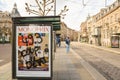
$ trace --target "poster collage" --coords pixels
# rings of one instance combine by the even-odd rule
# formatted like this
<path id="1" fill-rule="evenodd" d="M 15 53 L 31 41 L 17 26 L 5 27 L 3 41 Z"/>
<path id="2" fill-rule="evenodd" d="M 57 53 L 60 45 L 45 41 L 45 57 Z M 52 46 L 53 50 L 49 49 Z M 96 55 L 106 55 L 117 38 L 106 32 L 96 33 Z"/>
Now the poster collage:
<path id="1" fill-rule="evenodd" d="M 21 71 L 49 71 L 49 33 L 46 33 L 38 32 L 36 33 L 17 33 L 18 37 L 17 35 L 18 39 L 18 65 L 17 63 L 18 67 L 18 70 Z"/>

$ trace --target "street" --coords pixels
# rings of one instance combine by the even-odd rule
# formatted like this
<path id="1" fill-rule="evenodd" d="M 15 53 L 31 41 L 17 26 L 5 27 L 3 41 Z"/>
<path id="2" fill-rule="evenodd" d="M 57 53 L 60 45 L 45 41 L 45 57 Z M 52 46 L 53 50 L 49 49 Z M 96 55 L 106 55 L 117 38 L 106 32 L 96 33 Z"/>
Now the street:
<path id="1" fill-rule="evenodd" d="M 9 62 L 11 62 L 12 49 L 12 48 L 11 44 L 6 44 L 2 45 L 4 44 L 0 44 L 0 66 L 1 66 L 8 63 Z"/>
<path id="2" fill-rule="evenodd" d="M 120 55 L 118 55 L 118 54 L 103 50 L 99 49 L 84 45 L 85 44 L 76 43 L 72 43 L 72 44 L 71 48 L 79 55 L 87 62 L 93 66 L 95 68 L 108 80 L 120 80 Z"/>
<path id="3" fill-rule="evenodd" d="M 120 0 L 62 0 L 21 0 L 23 1 L 17 0 L 0 0 L 0 80 L 58 80 L 120 80 L 120 13 Z"/>
<path id="4" fill-rule="evenodd" d="M 53 61 L 53 80 L 120 80 L 120 55 L 116 53 L 111 52 L 101 49 L 96 48 L 84 43 L 75 42 L 71 42 L 71 46 L 70 53 L 68 53 L 66 54 L 65 44 L 63 41 L 61 44 L 61 47 L 57 47 L 57 51 L 55 57 L 55 59 Z M 0 45 L 0 66 L 5 66 L 0 68 L 3 71 L 0 73 L 4 73 L 5 74 L 0 74 L 1 76 L 0 80 L 11 80 L 11 71 L 12 73 L 11 66 L 11 53 L 12 49 L 10 44 L 6 44 L 4 45 Z M 6 68 L 6 71 L 4 72 L 3 68 Z M 10 72 L 6 74 L 7 71 L 9 71 Z M 2 76 L 3 75 L 5 76 Z M 6 77 L 7 76 L 9 77 Z"/>

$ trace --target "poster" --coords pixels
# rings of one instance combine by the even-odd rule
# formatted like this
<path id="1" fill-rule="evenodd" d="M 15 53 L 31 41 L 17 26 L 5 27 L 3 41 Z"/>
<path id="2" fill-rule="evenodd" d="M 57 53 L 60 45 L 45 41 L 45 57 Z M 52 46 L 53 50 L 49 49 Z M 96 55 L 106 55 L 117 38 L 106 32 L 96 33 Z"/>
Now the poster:
<path id="1" fill-rule="evenodd" d="M 33 77 L 50 77 L 51 75 L 51 26 L 40 26 L 33 25 L 29 26 L 17 26 L 16 29 L 16 76 L 19 77 L 30 77 L 28 76 Z"/>
<path id="2" fill-rule="evenodd" d="M 111 39 L 111 47 L 114 48 L 119 48 L 119 36 L 112 36 Z"/>

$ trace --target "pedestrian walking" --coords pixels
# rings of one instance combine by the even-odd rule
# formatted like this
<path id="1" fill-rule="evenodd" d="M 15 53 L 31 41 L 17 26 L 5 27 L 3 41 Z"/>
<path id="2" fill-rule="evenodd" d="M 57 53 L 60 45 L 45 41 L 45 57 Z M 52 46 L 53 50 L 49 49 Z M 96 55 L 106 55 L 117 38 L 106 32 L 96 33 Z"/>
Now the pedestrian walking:
<path id="1" fill-rule="evenodd" d="M 65 41 L 66 45 L 66 51 L 68 54 L 70 47 L 70 41 L 69 37 L 66 37 Z"/>
<path id="2" fill-rule="evenodd" d="M 60 48 L 61 44 L 61 40 L 59 36 L 58 41 L 58 45 Z"/>
<path id="3" fill-rule="evenodd" d="M 56 39 L 56 43 L 59 48 L 61 45 L 61 41 L 60 37 L 57 37 Z"/>

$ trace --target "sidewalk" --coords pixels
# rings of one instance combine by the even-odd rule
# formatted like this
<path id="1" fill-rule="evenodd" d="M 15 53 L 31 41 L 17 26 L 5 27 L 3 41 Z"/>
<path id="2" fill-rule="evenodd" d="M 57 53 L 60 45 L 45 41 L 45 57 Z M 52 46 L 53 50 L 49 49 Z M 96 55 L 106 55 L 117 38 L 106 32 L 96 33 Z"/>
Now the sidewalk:
<path id="1" fill-rule="evenodd" d="M 53 62 L 53 80 L 95 80 L 91 74 L 84 68 L 80 62 L 80 59 L 76 58 L 77 55 L 74 55 L 73 51 L 71 49 L 69 53 L 66 53 L 66 49 L 63 43 L 62 42 L 62 46 L 58 48 L 57 47 L 57 52 L 55 54 L 55 58 Z M 11 78 L 12 72 L 11 67 L 11 63 L 12 62 L 8 63 L 7 64 L 0 67 L 0 80 L 12 80 Z"/>
<path id="2" fill-rule="evenodd" d="M 74 54 L 71 49 L 69 53 L 66 53 L 66 50 L 64 46 L 63 46 L 59 48 L 57 48 L 57 52 L 55 56 L 55 59 L 53 63 L 54 64 L 53 67 L 53 80 L 95 80 L 93 78 L 87 70 L 81 65 L 80 61 L 81 60 L 75 57 L 78 55 L 74 55 Z"/>
<path id="3" fill-rule="evenodd" d="M 71 48 L 69 53 L 66 53 L 66 50 L 64 42 L 61 44 L 62 46 L 57 48 L 55 55 L 55 59 L 53 61 L 53 80 L 107 80 L 102 76 L 91 66 L 87 63 L 79 56 L 78 56 Z M 12 73 L 11 66 L 11 62 L 9 63 L 5 64 L 7 65 L 0 66 L 0 80 L 13 80 L 11 79 Z M 118 48 L 109 48 L 101 46 L 97 46 L 83 43 L 79 43 L 81 44 L 97 48 L 104 50 L 110 51 L 115 53 L 120 54 L 120 49 Z M 80 44 L 77 42 L 72 42 L 73 45 L 74 43 L 77 47 L 77 44 Z"/>
<path id="4" fill-rule="evenodd" d="M 102 46 L 98 46 L 86 43 L 74 42 L 71 43 L 73 44 L 77 44 L 75 45 L 82 44 L 96 48 L 108 51 L 115 53 L 118 53 L 116 54 L 120 55 L 120 48 L 113 48 Z"/>
<path id="5" fill-rule="evenodd" d="M 96 67 L 97 71 L 98 69 L 104 76 L 104 74 L 108 76 L 105 77 L 109 80 L 120 80 L 120 53 L 119 55 L 120 51 L 120 48 L 109 48 L 101 46 L 97 46 L 85 43 L 76 42 L 72 42 L 71 44 L 72 48 L 73 49 L 77 52 L 79 53 L 79 51 L 81 52 L 80 55 L 88 62 L 92 64 L 92 66 Z"/>
<path id="6" fill-rule="evenodd" d="M 11 79 L 12 75 L 11 68 L 11 63 L 12 62 L 8 63 L 2 66 L 0 66 L 0 80 L 13 80 Z"/>

